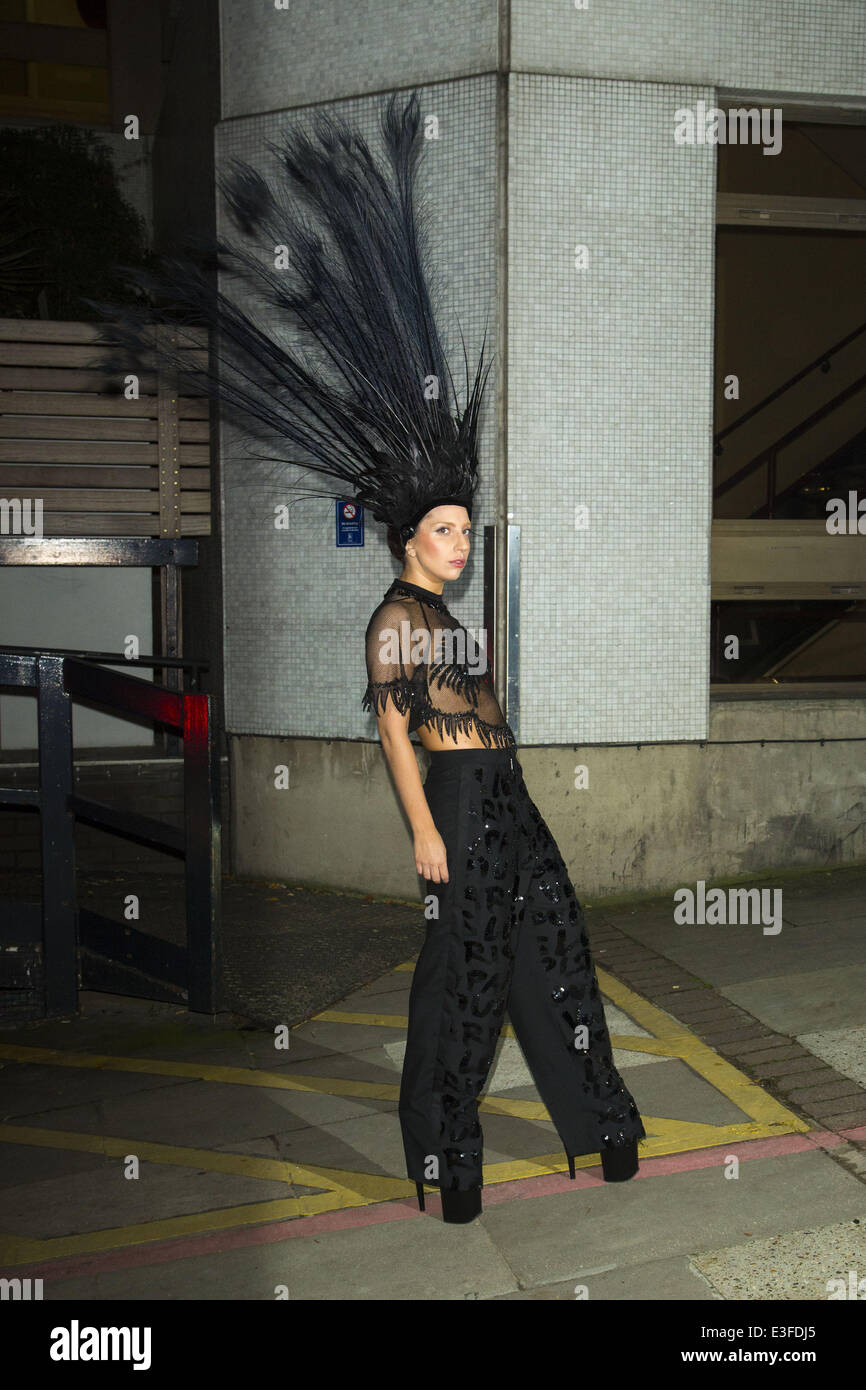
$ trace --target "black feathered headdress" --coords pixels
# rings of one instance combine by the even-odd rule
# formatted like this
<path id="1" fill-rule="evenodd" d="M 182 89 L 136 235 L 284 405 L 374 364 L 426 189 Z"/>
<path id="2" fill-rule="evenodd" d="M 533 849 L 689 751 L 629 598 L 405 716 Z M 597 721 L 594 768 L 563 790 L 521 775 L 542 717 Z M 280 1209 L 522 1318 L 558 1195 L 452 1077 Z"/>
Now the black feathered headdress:
<path id="1" fill-rule="evenodd" d="M 202 323 L 214 331 L 214 366 L 191 366 L 189 355 L 153 340 L 154 310 L 87 300 L 113 327 L 102 336 L 141 363 L 174 368 L 181 383 L 214 397 L 241 426 L 267 433 L 284 460 L 328 480 L 328 485 L 302 494 L 356 501 L 406 539 L 429 509 L 447 502 L 470 507 L 477 484 L 477 419 L 489 367 L 483 369 L 484 345 L 471 387 L 465 345 L 466 401 L 461 412 L 434 316 L 426 262 L 424 215 L 416 205 L 416 173 L 423 145 L 417 93 L 413 93 L 400 114 L 395 93 L 380 114 L 389 168 L 380 168 L 360 132 L 319 112 L 313 131 L 284 131 L 278 144 L 267 143 L 281 165 L 281 176 L 271 181 L 240 160 L 219 184 L 235 227 L 260 241 L 255 253 L 224 241 L 185 240 L 185 250 L 215 252 L 218 268 L 244 272 L 290 333 L 292 345 L 281 341 L 214 286 L 214 278 L 186 255 L 162 258 L 158 272 L 118 266 L 144 290 L 156 292 L 176 323 Z M 100 364 L 128 373 L 129 355 Z"/>

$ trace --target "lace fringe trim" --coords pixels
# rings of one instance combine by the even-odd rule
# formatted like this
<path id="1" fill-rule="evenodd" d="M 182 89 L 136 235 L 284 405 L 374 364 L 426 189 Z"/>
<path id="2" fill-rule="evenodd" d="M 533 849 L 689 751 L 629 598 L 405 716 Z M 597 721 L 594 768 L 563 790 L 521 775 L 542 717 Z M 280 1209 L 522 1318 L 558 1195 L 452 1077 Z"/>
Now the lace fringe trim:
<path id="1" fill-rule="evenodd" d="M 362 709 L 371 710 L 378 714 L 384 712 L 389 698 L 400 713 L 412 712 L 416 705 L 418 693 L 406 677 L 399 677 L 387 682 L 369 682 L 362 699 Z"/>
<path id="2" fill-rule="evenodd" d="M 469 672 L 466 667 L 451 663 L 441 662 L 429 667 L 429 680 L 436 680 L 437 684 L 454 690 L 469 699 L 477 706 L 479 697 L 479 685 L 486 679 L 487 673 L 477 673 Z"/>
<path id="3" fill-rule="evenodd" d="M 379 713 L 383 712 L 390 698 L 400 713 L 416 713 L 418 725 L 429 725 L 437 730 L 440 736 L 454 738 L 455 734 L 476 730 L 486 747 L 516 747 L 515 739 L 508 723 L 493 725 L 472 710 L 454 713 L 447 713 L 437 710 L 427 698 L 420 698 L 417 689 L 404 677 L 385 682 L 370 682 L 362 698 L 362 708 Z M 484 677 L 473 677 L 477 680 Z"/>
<path id="4" fill-rule="evenodd" d="M 514 736 L 508 724 L 493 725 L 472 711 L 450 714 L 440 712 L 428 705 L 421 713 L 421 722 L 435 728 L 441 737 L 454 737 L 455 733 L 464 733 L 476 729 L 486 747 L 515 747 Z"/>

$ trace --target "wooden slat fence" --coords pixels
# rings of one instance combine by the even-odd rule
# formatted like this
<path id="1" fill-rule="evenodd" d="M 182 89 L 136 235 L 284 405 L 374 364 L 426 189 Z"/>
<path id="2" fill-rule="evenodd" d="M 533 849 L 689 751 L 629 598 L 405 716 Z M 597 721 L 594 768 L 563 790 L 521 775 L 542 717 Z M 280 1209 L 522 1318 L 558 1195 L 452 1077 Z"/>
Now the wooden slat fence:
<path id="1" fill-rule="evenodd" d="M 0 498 L 41 499 L 44 537 L 188 537 L 210 535 L 210 496 L 209 405 L 206 396 L 178 396 L 174 377 L 161 373 L 141 374 L 138 400 L 123 397 L 122 384 L 92 365 L 105 341 L 99 323 L 40 320 L 0 319 Z M 207 330 L 189 327 L 179 330 L 155 324 L 154 332 L 178 334 L 179 345 L 199 362 L 206 361 Z"/>

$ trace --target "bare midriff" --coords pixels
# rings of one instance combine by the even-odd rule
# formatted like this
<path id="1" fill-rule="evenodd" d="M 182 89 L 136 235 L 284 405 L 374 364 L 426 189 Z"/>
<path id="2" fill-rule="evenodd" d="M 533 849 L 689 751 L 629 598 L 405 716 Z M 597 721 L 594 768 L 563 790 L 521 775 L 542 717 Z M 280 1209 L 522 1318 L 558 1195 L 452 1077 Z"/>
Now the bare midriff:
<path id="1" fill-rule="evenodd" d="M 416 731 L 423 746 L 429 751 L 451 751 L 462 748 L 486 748 L 487 746 L 476 729 L 469 733 L 461 731 L 455 735 L 444 738 L 434 729 L 427 725 L 421 725 Z"/>

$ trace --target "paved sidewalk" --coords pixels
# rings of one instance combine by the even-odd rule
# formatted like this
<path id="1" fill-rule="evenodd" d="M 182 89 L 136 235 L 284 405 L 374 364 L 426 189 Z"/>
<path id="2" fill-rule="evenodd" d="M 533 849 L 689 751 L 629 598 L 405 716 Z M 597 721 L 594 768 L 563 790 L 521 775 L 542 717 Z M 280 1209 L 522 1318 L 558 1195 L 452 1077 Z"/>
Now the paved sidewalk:
<path id="1" fill-rule="evenodd" d="M 481 1106 L 485 1143 L 484 1214 L 468 1226 L 445 1226 L 432 1188 L 422 1215 L 406 1177 L 396 1108 L 412 962 L 424 935 L 420 908 L 262 884 L 227 892 L 227 957 L 236 961 L 233 1000 L 247 994 L 258 971 L 264 984 L 251 1015 L 236 1010 L 205 1019 L 169 1004 L 84 994 L 80 1018 L 9 1028 L 0 1034 L 0 1261 L 5 1277 L 42 1277 L 45 1299 L 274 1299 L 282 1289 L 290 1299 L 731 1300 L 828 1299 L 828 1281 L 866 1278 L 866 960 L 866 868 L 775 876 L 747 886 L 783 887 L 784 927 L 775 937 L 754 926 L 676 926 L 670 898 L 587 907 L 587 921 L 618 1065 L 649 1131 L 638 1178 L 606 1185 L 595 1154 L 578 1159 L 575 1182 L 509 1026 L 504 1029 Z M 375 958 L 359 949 L 358 916 L 376 927 Z M 286 1013 L 301 987 L 308 1002 L 300 1023 Z M 259 929 L 239 955 L 231 944 L 253 920 Z M 314 896 L 314 938 L 304 936 Z M 329 962 L 335 961 L 341 983 L 330 983 Z"/>

